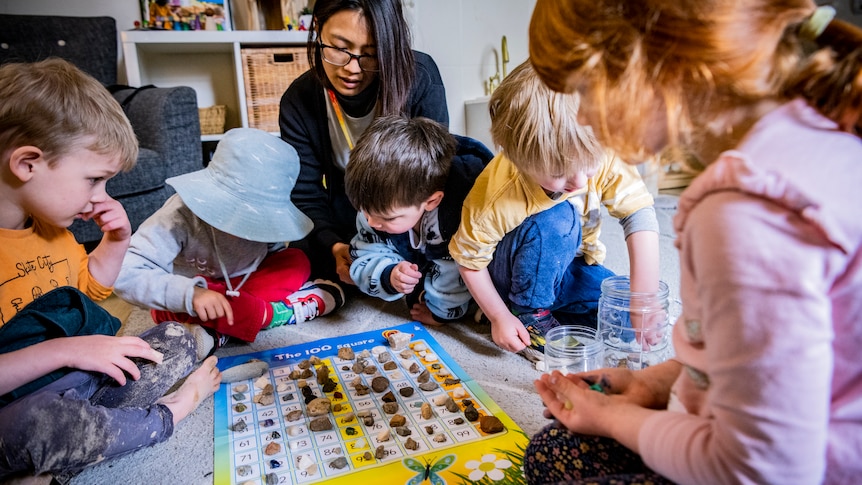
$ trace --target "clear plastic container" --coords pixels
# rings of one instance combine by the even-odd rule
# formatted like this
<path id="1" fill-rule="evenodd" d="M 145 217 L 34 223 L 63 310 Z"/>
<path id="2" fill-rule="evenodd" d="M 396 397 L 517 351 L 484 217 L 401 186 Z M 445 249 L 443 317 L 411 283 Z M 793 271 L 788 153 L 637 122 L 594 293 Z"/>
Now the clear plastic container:
<path id="1" fill-rule="evenodd" d="M 659 291 L 655 293 L 630 292 L 630 282 L 628 276 L 613 276 L 602 281 L 598 310 L 598 325 L 604 347 L 604 367 L 620 367 L 638 370 L 663 362 L 673 357 L 674 353 L 671 341 L 672 323 L 671 309 L 677 310 L 679 306 L 677 300 L 670 301 L 667 283 L 659 282 Z"/>
<path id="2" fill-rule="evenodd" d="M 564 374 L 583 372 L 603 368 L 603 346 L 597 330 L 588 327 L 578 326 L 560 326 L 552 329 L 545 335 L 544 355 L 546 372 L 557 370 Z"/>

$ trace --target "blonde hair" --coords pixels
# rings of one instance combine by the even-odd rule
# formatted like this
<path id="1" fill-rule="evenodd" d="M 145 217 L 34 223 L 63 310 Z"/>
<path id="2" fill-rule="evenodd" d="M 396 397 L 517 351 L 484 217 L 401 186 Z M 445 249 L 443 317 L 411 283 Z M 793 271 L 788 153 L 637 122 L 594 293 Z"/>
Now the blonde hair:
<path id="1" fill-rule="evenodd" d="M 519 170 L 526 173 L 545 174 L 556 177 L 570 175 L 576 172 L 594 169 L 600 165 L 605 153 L 597 141 L 590 127 L 579 125 L 577 119 L 580 98 L 577 93 L 565 94 L 552 91 L 541 81 L 528 61 L 518 66 L 504 79 L 493 93 L 489 103 L 492 139 Z"/>
<path id="2" fill-rule="evenodd" d="M 660 105 L 666 114 L 670 144 L 688 144 L 713 117 L 724 109 L 763 99 L 783 100 L 801 94 L 820 109 L 815 93 L 804 91 L 805 79 L 830 82 L 828 86 L 819 85 L 818 93 L 840 92 L 847 97 L 823 113 L 837 120 L 852 108 L 862 89 L 858 76 L 860 63 L 858 54 L 847 56 L 844 68 L 821 53 L 817 63 L 804 64 L 798 29 L 817 7 L 811 0 L 565 0 L 537 0 L 529 30 L 531 60 L 538 74 L 551 88 L 564 92 L 578 90 L 588 98 L 598 115 L 593 127 L 604 144 L 626 156 L 644 153 L 645 120 L 654 119 L 655 107 Z M 801 78 L 801 66 L 808 70 Z M 834 75 L 844 69 L 843 75 Z"/>
<path id="3" fill-rule="evenodd" d="M 138 143 L 132 127 L 121 107 L 102 84 L 65 60 L 53 58 L 33 63 L 11 63 L 0 66 L 0 154 L 20 146 L 31 145 L 42 150 L 51 164 L 76 148 L 84 148 L 102 155 L 116 155 L 120 160 L 122 170 L 129 170 L 135 165 L 138 153 Z"/>

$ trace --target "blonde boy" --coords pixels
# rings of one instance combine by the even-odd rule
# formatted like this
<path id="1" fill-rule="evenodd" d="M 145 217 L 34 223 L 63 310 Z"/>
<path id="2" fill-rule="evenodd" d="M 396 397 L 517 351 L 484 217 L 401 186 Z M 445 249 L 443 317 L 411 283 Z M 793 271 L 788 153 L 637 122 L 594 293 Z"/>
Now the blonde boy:
<path id="1" fill-rule="evenodd" d="M 121 323 L 93 302 L 110 294 L 131 238 L 131 225 L 121 205 L 105 193 L 106 180 L 135 163 L 137 152 L 136 137 L 120 106 L 100 83 L 65 61 L 53 59 L 33 64 L 13 63 L 0 66 L 0 280 L 0 454 L 0 482 L 23 475 L 76 473 L 85 466 L 166 440 L 173 432 L 174 426 L 217 389 L 221 378 L 214 357 L 204 362 L 173 394 L 162 395 L 195 368 L 195 339 L 178 324 L 169 324 L 137 336 L 114 337 Z M 105 236 L 89 256 L 66 228 L 77 218 L 94 219 Z"/>
<path id="2" fill-rule="evenodd" d="M 528 61 L 516 68 L 495 91 L 490 102 L 493 139 L 502 149 L 478 178 L 464 204 L 460 228 L 450 242 L 449 250 L 482 313 L 490 322 L 494 343 L 509 351 L 521 351 L 532 360 L 541 360 L 546 331 L 562 323 L 596 326 L 596 313 L 601 281 L 614 273 L 602 266 L 606 250 L 599 240 L 601 204 L 623 225 L 630 257 L 632 285 L 634 291 L 656 291 L 658 284 L 658 229 L 652 198 L 636 170 L 602 149 L 589 127 L 578 125 L 579 96 L 552 92 L 538 79 Z"/>

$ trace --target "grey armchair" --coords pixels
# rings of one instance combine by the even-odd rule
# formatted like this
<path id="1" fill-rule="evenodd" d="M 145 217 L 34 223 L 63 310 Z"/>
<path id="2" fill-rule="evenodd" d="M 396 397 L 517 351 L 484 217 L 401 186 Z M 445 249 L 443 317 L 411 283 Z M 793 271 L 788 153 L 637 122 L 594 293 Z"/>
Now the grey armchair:
<path id="1" fill-rule="evenodd" d="M 139 140 L 140 150 L 137 164 L 133 170 L 118 175 L 107 183 L 107 192 L 125 207 L 134 230 L 174 192 L 165 182 L 167 178 L 202 168 L 200 129 L 196 92 L 190 87 L 157 88 L 136 91 L 132 88 L 114 91 L 114 97 L 122 104 L 133 95 L 124 108 Z M 108 17 L 75 17 L 12 15 L 0 14 L 0 64 L 11 62 L 32 62 L 51 57 L 65 58 L 109 87 L 117 84 L 117 53 L 118 39 L 115 19 Z M 101 240 L 101 232 L 94 222 L 76 221 L 70 228 L 79 242 L 91 249 Z"/>

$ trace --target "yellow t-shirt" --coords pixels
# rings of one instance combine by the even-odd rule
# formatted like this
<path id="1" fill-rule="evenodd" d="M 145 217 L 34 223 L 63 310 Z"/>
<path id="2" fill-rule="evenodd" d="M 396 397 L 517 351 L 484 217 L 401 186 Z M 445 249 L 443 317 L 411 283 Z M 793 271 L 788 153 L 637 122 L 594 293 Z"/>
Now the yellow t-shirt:
<path id="1" fill-rule="evenodd" d="M 599 240 L 601 221 L 601 206 L 605 206 L 611 216 L 620 219 L 655 203 L 635 167 L 610 154 L 604 159 L 596 175 L 590 178 L 585 188 L 555 200 L 551 199 L 539 185 L 519 172 L 512 162 L 502 154 L 498 154 L 481 173 L 464 202 L 461 223 L 449 246 L 450 253 L 454 260 L 464 267 L 473 270 L 483 270 L 492 260 L 497 245 L 507 233 L 515 229 L 527 218 L 563 202 L 573 203 L 581 214 L 582 228 L 582 242 L 580 250 L 588 264 L 602 263 L 606 255 L 606 248 Z"/>
<path id="2" fill-rule="evenodd" d="M 0 229 L 0 327 L 6 323 L 28 304 L 49 291 L 62 286 L 73 286 L 94 300 L 103 300 L 111 294 L 112 288 L 103 286 L 90 275 L 88 267 L 88 255 L 69 230 L 35 222 L 30 228 L 20 230 Z"/>

